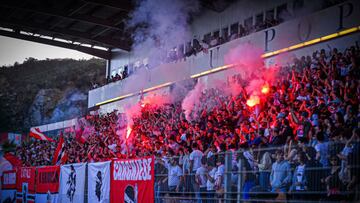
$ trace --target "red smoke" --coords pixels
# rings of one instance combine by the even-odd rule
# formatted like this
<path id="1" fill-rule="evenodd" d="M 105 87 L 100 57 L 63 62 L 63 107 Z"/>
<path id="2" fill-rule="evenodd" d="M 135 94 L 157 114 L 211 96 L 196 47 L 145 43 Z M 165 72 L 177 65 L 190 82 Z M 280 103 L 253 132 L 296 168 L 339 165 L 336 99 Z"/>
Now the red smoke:
<path id="1" fill-rule="evenodd" d="M 129 139 L 133 129 L 132 128 L 134 124 L 134 123 L 133 119 L 141 116 L 142 110 L 143 108 L 148 107 L 152 108 L 156 106 L 161 106 L 167 103 L 171 103 L 171 97 L 168 95 L 161 94 L 157 94 L 153 92 L 150 92 L 145 95 L 143 99 L 131 106 L 127 108 L 125 113 L 126 117 L 126 130 L 122 130 L 122 138 L 124 138 L 127 140 Z"/>
<path id="2" fill-rule="evenodd" d="M 257 75 L 261 74 L 261 72 L 264 67 L 264 61 L 261 56 L 263 52 L 260 48 L 256 47 L 251 44 L 247 43 L 243 43 L 245 44 L 240 44 L 234 48 L 229 51 L 224 57 L 224 60 L 225 64 L 235 64 L 235 68 L 237 73 L 240 73 L 242 78 L 245 79 L 251 78 L 253 74 Z"/>
<path id="3" fill-rule="evenodd" d="M 225 60 L 224 60 L 226 64 L 235 64 L 234 73 L 240 75 L 243 81 L 249 81 L 248 85 L 245 88 L 248 96 L 248 99 L 246 103 L 249 107 L 253 107 L 259 104 L 270 92 L 270 84 L 275 82 L 279 72 L 277 67 L 265 67 L 264 59 L 261 56 L 263 52 L 260 48 L 256 47 L 248 43 L 244 43 L 246 44 L 241 44 L 234 48 L 229 51 L 225 56 Z"/>
<path id="4" fill-rule="evenodd" d="M 149 105 L 162 106 L 163 105 L 171 102 L 171 99 L 169 95 L 159 94 L 154 93 L 150 92 L 151 93 L 147 93 L 145 97 L 140 101 L 141 103 L 141 107 L 146 107 L 144 106 Z"/>

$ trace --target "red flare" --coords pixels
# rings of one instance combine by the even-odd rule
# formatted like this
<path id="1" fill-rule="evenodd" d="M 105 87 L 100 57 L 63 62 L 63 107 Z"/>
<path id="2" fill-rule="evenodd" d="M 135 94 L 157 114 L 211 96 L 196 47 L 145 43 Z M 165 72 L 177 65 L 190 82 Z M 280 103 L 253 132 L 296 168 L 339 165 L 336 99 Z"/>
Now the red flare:
<path id="1" fill-rule="evenodd" d="M 261 91 L 264 95 L 265 94 L 269 93 L 270 89 L 268 84 L 266 84 L 262 87 Z"/>
<path id="2" fill-rule="evenodd" d="M 128 124 L 127 129 L 126 139 L 128 139 L 132 131 L 132 127 L 131 129 L 130 124 L 129 126 Z"/>
<path id="3" fill-rule="evenodd" d="M 252 94 L 248 100 L 247 100 L 246 104 L 250 107 L 254 107 L 256 105 L 260 103 L 260 98 L 257 96 L 253 95 Z"/>

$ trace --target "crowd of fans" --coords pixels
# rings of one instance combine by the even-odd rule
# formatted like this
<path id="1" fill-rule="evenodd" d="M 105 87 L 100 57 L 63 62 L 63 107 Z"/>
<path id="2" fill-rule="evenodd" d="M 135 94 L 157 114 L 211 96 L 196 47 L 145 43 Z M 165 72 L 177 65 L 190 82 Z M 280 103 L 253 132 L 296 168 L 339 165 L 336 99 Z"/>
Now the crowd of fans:
<path id="1" fill-rule="evenodd" d="M 18 157 L 22 162 L 23 166 L 41 166 L 52 165 L 52 158 L 56 147 L 56 143 L 54 142 L 47 142 L 36 140 L 31 140 L 28 142 L 23 142 L 21 146 L 17 148 L 16 153 Z"/>
<path id="2" fill-rule="evenodd" d="M 359 199 L 353 192 L 359 190 L 360 133 L 359 129 L 360 109 L 360 90 L 359 75 L 360 50 L 357 44 L 342 52 L 335 48 L 329 51 L 321 50 L 295 60 L 291 66 L 283 67 L 283 74 L 276 84 L 270 84 L 270 91 L 263 102 L 256 107 L 249 107 L 246 103 L 249 96 L 244 89 L 236 95 L 224 95 L 221 90 L 214 88 L 203 91 L 199 104 L 190 115 L 191 119 L 186 120 L 180 102 L 162 105 L 150 104 L 144 105 L 139 116 L 133 118 L 132 131 L 128 140 L 120 138 L 126 126 L 123 121 L 125 116 L 116 111 L 103 115 L 89 115 L 84 118 L 85 125 L 80 126 L 81 135 L 87 130 L 86 140 L 80 141 L 78 130 L 63 133 L 66 140 L 67 163 L 104 161 L 113 158 L 128 158 L 156 155 L 155 179 L 156 201 L 161 203 L 164 199 L 174 196 L 184 198 L 195 194 L 201 202 L 213 202 L 206 198 L 224 198 L 225 152 L 233 151 L 231 178 L 232 192 L 236 193 L 238 188 L 238 180 L 241 179 L 241 198 L 246 200 L 253 197 L 254 191 L 287 196 L 293 198 L 303 198 L 340 200 L 354 198 Z M 45 143 L 36 142 L 29 145 L 23 145 L 16 152 L 25 165 L 41 165 L 48 164 L 54 145 L 49 146 Z M 242 85 L 247 83 L 235 75 L 233 79 Z M 83 126 L 92 126 L 91 131 Z"/>

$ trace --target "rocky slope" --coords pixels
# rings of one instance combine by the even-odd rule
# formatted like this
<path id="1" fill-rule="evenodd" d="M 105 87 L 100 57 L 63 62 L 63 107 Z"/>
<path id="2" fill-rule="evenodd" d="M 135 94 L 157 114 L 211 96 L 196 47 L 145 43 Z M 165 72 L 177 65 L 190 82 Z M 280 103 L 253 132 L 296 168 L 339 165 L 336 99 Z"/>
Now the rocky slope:
<path id="1" fill-rule="evenodd" d="M 101 83 L 105 75 L 105 61 L 101 59 L 80 60 L 64 59 L 42 60 L 40 61 L 29 57 L 23 64 L 15 64 L 9 67 L 0 67 L 0 131 L 5 132 L 9 131 L 16 132 L 26 132 L 30 126 L 40 125 L 69 119 L 86 113 L 87 107 L 87 95 L 93 82 Z"/>

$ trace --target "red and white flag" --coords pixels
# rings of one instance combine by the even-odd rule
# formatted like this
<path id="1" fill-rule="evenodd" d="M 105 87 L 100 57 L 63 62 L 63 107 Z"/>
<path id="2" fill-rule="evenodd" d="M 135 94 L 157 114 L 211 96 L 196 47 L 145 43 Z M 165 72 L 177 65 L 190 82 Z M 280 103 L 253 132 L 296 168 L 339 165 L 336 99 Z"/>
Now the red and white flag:
<path id="1" fill-rule="evenodd" d="M 84 135 L 84 130 L 82 128 L 78 128 L 80 129 L 77 129 L 75 134 L 75 138 L 79 143 L 84 144 L 86 141 L 86 139 Z"/>
<path id="2" fill-rule="evenodd" d="M 66 162 L 67 158 L 67 155 L 65 151 L 65 143 L 62 135 L 60 135 L 60 137 L 59 142 L 54 154 L 52 163 L 54 164 L 52 165 L 60 165 Z"/>
<path id="3" fill-rule="evenodd" d="M 31 128 L 30 131 L 29 135 L 31 136 L 29 137 L 33 137 L 33 138 L 46 141 L 55 142 L 54 140 L 48 137 L 43 133 L 41 132 L 39 128 Z"/>
<path id="4" fill-rule="evenodd" d="M 22 165 L 22 161 L 16 156 L 11 153 L 7 152 L 9 153 L 5 153 L 3 157 L 14 167 L 12 168 L 21 167 Z"/>

